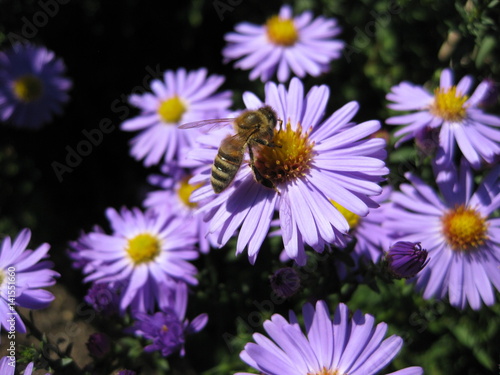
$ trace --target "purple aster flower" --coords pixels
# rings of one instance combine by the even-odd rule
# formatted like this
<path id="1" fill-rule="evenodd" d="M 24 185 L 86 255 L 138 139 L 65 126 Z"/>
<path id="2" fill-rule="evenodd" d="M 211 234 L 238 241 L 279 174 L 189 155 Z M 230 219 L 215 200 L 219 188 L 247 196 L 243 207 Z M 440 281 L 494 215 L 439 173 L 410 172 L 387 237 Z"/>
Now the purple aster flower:
<path id="1" fill-rule="evenodd" d="M 395 136 L 403 136 L 396 145 L 416 137 L 426 129 L 440 128 L 437 155 L 437 164 L 449 164 L 454 156 L 456 142 L 461 152 L 474 168 L 478 168 L 483 159 L 490 164 L 500 152 L 500 131 L 492 127 L 500 127 L 500 117 L 484 113 L 479 107 L 488 95 L 490 84 L 486 81 L 481 82 L 471 96 L 467 96 L 472 86 L 472 78 L 468 76 L 463 77 L 457 85 L 453 85 L 453 72 L 449 69 L 444 69 L 441 74 L 439 88 L 435 89 L 433 95 L 422 87 L 405 82 L 393 87 L 387 96 L 388 100 L 394 102 L 387 107 L 400 111 L 415 111 L 412 113 L 388 118 L 386 123 L 392 125 L 405 125 L 401 129 L 395 132 Z"/>
<path id="2" fill-rule="evenodd" d="M 288 81 L 291 70 L 297 77 L 303 77 L 307 74 L 317 76 L 329 70 L 329 63 L 340 56 L 344 43 L 333 38 L 342 31 L 334 18 L 318 17 L 314 19 L 312 12 L 307 11 L 295 17 L 292 16 L 292 8 L 287 5 L 282 5 L 279 14 L 268 19 L 265 25 L 258 25 L 247 23 L 241 23 L 235 26 L 236 32 L 226 34 L 225 39 L 229 44 L 222 51 L 226 63 L 232 60 L 240 60 L 235 63 L 235 67 L 245 70 L 252 69 L 250 73 L 250 79 L 254 80 L 259 77 L 264 82 L 268 81 L 277 70 L 277 77 L 280 82 Z"/>
<path id="3" fill-rule="evenodd" d="M 369 121 L 359 124 L 351 122 L 359 107 L 356 102 L 350 102 L 323 121 L 323 117 L 329 95 L 328 86 L 313 87 L 305 97 L 301 80 L 292 78 L 288 92 L 284 85 L 269 83 L 265 86 L 266 98 L 265 103 L 275 109 L 279 118 L 284 120 L 282 126 L 274 131 L 274 143 L 280 147 L 253 146 L 255 169 L 276 188 L 269 188 L 256 181 L 253 171 L 248 162 L 244 162 L 231 185 L 219 194 L 215 194 L 209 183 L 192 193 L 192 200 L 212 199 L 199 209 L 207 214 L 211 232 L 219 232 L 218 243 L 223 246 L 240 226 L 236 251 L 238 255 L 248 246 L 249 261 L 253 264 L 270 227 L 275 211 L 279 212 L 281 232 L 287 256 L 303 266 L 306 261 L 304 243 L 321 253 L 327 244 L 346 245 L 344 236 L 349 230 L 348 222 L 332 203 L 336 202 L 357 215 L 366 216 L 371 208 L 379 206 L 368 197 L 380 194 L 383 189 L 377 184 L 388 171 L 382 159 L 385 157 L 385 140 L 366 138 L 381 127 L 379 121 Z M 190 157 L 204 161 L 207 166 L 206 171 L 194 177 L 191 182 L 209 181 L 210 171 L 222 137 L 219 131 L 199 137 L 200 147 L 192 150 Z M 254 110 L 264 105 L 253 93 L 245 93 L 243 99 L 247 107 Z"/>
<path id="4" fill-rule="evenodd" d="M 15 373 L 16 365 L 16 361 L 14 356 L 5 356 L 0 359 L 0 374 L 5 375 L 14 375 Z M 24 370 L 23 374 L 26 375 L 32 375 L 34 365 L 31 361 L 26 367 Z"/>
<path id="5" fill-rule="evenodd" d="M 224 81 L 224 77 L 216 75 L 207 76 L 207 72 L 205 68 L 189 72 L 181 68 L 175 72 L 170 70 L 164 72 L 164 81 L 152 80 L 151 85 L 152 93 L 136 94 L 130 95 L 129 102 L 141 110 L 140 115 L 125 121 L 120 128 L 125 131 L 141 131 L 131 142 L 131 155 L 138 160 L 144 159 L 144 165 L 149 166 L 157 164 L 164 158 L 165 162 L 181 159 L 185 154 L 183 149 L 192 147 L 193 139 L 198 132 L 195 128 L 184 132 L 174 125 L 213 118 L 221 118 L 227 116 L 227 109 L 231 104 L 231 93 L 227 91 L 214 94 Z"/>
<path id="6" fill-rule="evenodd" d="M 0 120 L 9 122 L 16 126 L 35 129 L 52 120 L 53 114 L 60 114 L 62 110 L 62 104 L 68 101 L 67 91 L 71 88 L 71 81 L 64 77 L 65 69 L 63 61 L 56 57 L 54 53 L 43 47 L 38 47 L 30 45 L 19 45 L 5 52 L 0 52 Z"/>
<path id="7" fill-rule="evenodd" d="M 184 220 L 168 210 L 143 212 L 138 209 L 129 210 L 124 207 L 119 213 L 110 207 L 105 213 L 114 231 L 110 235 L 99 232 L 92 232 L 88 234 L 88 248 L 80 250 L 81 257 L 88 260 L 92 264 L 86 268 L 89 272 L 85 279 L 86 282 L 124 284 L 120 298 L 120 308 L 122 312 L 129 306 L 134 310 L 141 311 L 152 311 L 156 302 L 161 305 L 165 295 L 164 291 L 177 280 L 183 281 L 191 284 L 198 284 L 195 276 L 197 272 L 196 268 L 186 261 L 198 258 L 198 252 L 194 245 L 196 241 L 192 228 L 186 226 Z"/>
<path id="8" fill-rule="evenodd" d="M 423 249 L 419 242 L 416 243 L 407 241 L 399 241 L 390 247 L 388 251 L 385 255 L 385 260 L 387 263 L 388 271 L 396 278 L 409 278 L 413 277 L 427 265 L 428 260 L 427 258 L 428 254 L 427 250 Z"/>
<path id="9" fill-rule="evenodd" d="M 473 192 L 473 175 L 468 164 L 463 162 L 460 169 L 444 170 L 436 169 L 436 173 L 441 195 L 412 174 L 406 174 L 411 184 L 400 185 L 401 192 L 395 192 L 392 196 L 393 206 L 386 211 L 387 218 L 386 225 L 398 240 L 419 242 L 427 249 L 430 259 L 426 267 L 416 275 L 416 288 L 423 291 L 424 299 L 432 298 L 443 299 L 447 294 L 451 305 L 464 309 L 468 303 L 473 309 L 480 309 L 482 300 L 487 306 L 495 303 L 495 295 L 492 284 L 500 291 L 500 219 L 493 215 L 494 211 L 500 207 L 500 166 L 496 166 L 483 180 L 475 192 Z"/>
<path id="10" fill-rule="evenodd" d="M 164 357 L 180 350 L 181 357 L 185 355 L 184 345 L 185 341 L 185 336 L 191 334 L 198 332 L 203 329 L 208 320 L 207 314 L 202 314 L 198 316 L 191 322 L 185 319 L 188 297 L 187 287 L 185 283 L 177 283 L 175 289 L 170 290 L 169 294 L 168 305 L 162 307 L 162 311 L 150 315 L 143 313 L 139 313 L 134 316 L 137 320 L 131 330 L 137 335 L 141 336 L 153 342 L 144 348 L 145 352 L 160 351 Z"/>
<path id="11" fill-rule="evenodd" d="M 56 272 L 52 270 L 53 263 L 47 260 L 50 247 L 47 243 L 41 245 L 35 250 L 26 249 L 31 237 L 31 232 L 27 229 L 23 229 L 12 244 L 10 237 L 5 237 L 2 241 L 0 247 L 0 288 L 1 292 L 0 309 L 1 326 L 10 331 L 15 327 L 15 332 L 26 333 L 26 328 L 20 317 L 15 310 L 15 306 L 31 309 L 41 309 L 47 307 L 54 299 L 53 294 L 43 288 L 55 285 L 55 278 L 61 276 Z"/>
<path id="12" fill-rule="evenodd" d="M 402 347 L 403 341 L 400 337 L 393 335 L 384 339 L 388 326 L 384 323 L 375 324 L 374 316 L 357 311 L 349 319 L 349 311 L 345 304 L 339 303 L 332 321 L 327 304 L 323 301 L 318 301 L 315 309 L 309 302 L 303 306 L 303 315 L 306 334 L 302 331 L 295 314 L 290 310 L 289 322 L 277 313 L 264 323 L 264 328 L 269 335 L 271 340 L 259 333 L 253 335 L 255 343 L 247 343 L 240 355 L 243 361 L 264 375 L 339 375 L 343 374 L 356 375 L 369 375 L 376 374 L 389 364 Z M 415 375 L 424 374 L 421 367 L 411 367 L 391 373 L 399 375 Z M 250 375 L 247 373 L 239 373 L 235 375 Z"/>
<path id="13" fill-rule="evenodd" d="M 203 215 L 197 212 L 198 204 L 190 201 L 190 197 L 193 191 L 200 187 L 200 184 L 190 184 L 189 181 L 194 172 L 189 169 L 170 165 L 162 165 L 162 172 L 166 173 L 163 175 L 154 175 L 150 176 L 149 180 L 151 184 L 161 187 L 163 189 L 148 193 L 143 205 L 152 210 L 158 209 L 163 210 L 168 209 L 174 212 L 179 216 L 183 217 L 185 221 L 185 225 L 192 227 L 198 240 L 200 251 L 205 254 L 209 252 L 211 246 L 216 246 L 216 238 L 214 234 L 207 235 L 208 229 L 208 223 L 203 220 Z"/>

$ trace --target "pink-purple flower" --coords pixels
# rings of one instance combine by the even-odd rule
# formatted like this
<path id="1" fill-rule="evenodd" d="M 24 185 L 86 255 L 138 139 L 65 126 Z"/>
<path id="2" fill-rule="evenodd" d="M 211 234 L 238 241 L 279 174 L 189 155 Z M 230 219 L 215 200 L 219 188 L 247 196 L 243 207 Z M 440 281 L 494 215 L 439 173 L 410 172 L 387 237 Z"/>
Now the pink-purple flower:
<path id="1" fill-rule="evenodd" d="M 178 283 L 175 287 L 165 292 L 168 296 L 167 304 L 160 309 L 162 310 L 150 315 L 143 313 L 135 314 L 136 321 L 130 331 L 151 341 L 144 349 L 147 352 L 160 351 L 162 355 L 166 357 L 175 352 L 180 351 L 181 356 L 185 355 L 184 343 L 187 335 L 193 334 L 203 329 L 208 321 L 208 314 L 201 314 L 196 317 L 190 322 L 185 317 L 188 299 L 188 293 L 186 283 Z"/>
<path id="2" fill-rule="evenodd" d="M 51 269 L 54 264 L 47 259 L 50 246 L 45 243 L 41 245 L 35 250 L 27 249 L 31 236 L 30 230 L 24 228 L 12 243 L 11 238 L 7 236 L 2 241 L 0 247 L 0 311 L 1 327 L 8 331 L 14 328 L 16 332 L 25 333 L 26 328 L 21 318 L 16 311 L 16 306 L 32 309 L 41 309 L 47 307 L 54 299 L 53 293 L 43 289 L 55 284 L 55 278 L 60 275 Z"/>
<path id="3" fill-rule="evenodd" d="M 192 150 L 189 157 L 205 162 L 206 170 L 193 178 L 192 183 L 206 182 L 204 186 L 193 193 L 192 200 L 199 201 L 210 198 L 211 200 L 200 208 L 210 222 L 210 232 L 219 232 L 218 242 L 221 247 L 239 230 L 236 250 L 238 254 L 248 248 L 249 261 L 253 264 L 270 227 L 276 210 L 279 214 L 281 231 L 285 249 L 289 258 L 294 259 L 300 266 L 306 262 L 305 244 L 321 253 L 328 244 L 346 245 L 345 235 L 349 230 L 348 222 L 332 203 L 336 202 L 357 215 L 366 216 L 371 208 L 379 206 L 369 197 L 380 194 L 382 189 L 378 184 L 388 172 L 383 159 L 385 155 L 385 140 L 366 138 L 380 128 L 379 121 L 367 121 L 358 125 L 351 121 L 360 107 L 356 102 L 350 102 L 324 120 L 324 114 L 329 96 L 328 86 L 315 86 L 305 95 L 300 79 L 292 78 L 289 89 L 269 82 L 265 87 L 266 97 L 264 103 L 253 93 L 245 92 L 243 99 L 248 109 L 256 110 L 266 104 L 275 109 L 279 118 L 283 121 L 282 126 L 274 130 L 274 141 L 279 147 L 254 147 L 255 167 L 276 188 L 269 188 L 256 181 L 248 161 L 244 161 L 232 184 L 219 194 L 215 194 L 208 182 L 210 169 L 222 138 L 221 131 L 199 137 L 200 146 Z"/>
<path id="4" fill-rule="evenodd" d="M 312 12 L 306 11 L 293 18 L 292 9 L 289 5 L 282 5 L 279 14 L 268 19 L 265 25 L 257 25 L 245 22 L 236 25 L 235 32 L 228 33 L 225 37 L 228 44 L 223 50 L 224 61 L 237 60 L 234 67 L 246 70 L 251 69 L 250 76 L 251 80 L 259 78 L 264 82 L 268 81 L 276 72 L 279 82 L 287 81 L 292 73 L 301 78 L 308 74 L 312 76 L 317 76 L 324 72 L 328 71 L 330 62 L 340 56 L 344 43 L 334 38 L 342 31 L 334 18 L 317 17 L 313 18 Z"/>
<path id="5" fill-rule="evenodd" d="M 395 132 L 395 136 L 403 136 L 396 145 L 413 138 L 419 138 L 421 134 L 432 130 L 439 129 L 439 135 L 436 158 L 439 164 L 448 164 L 454 159 L 456 144 L 463 155 L 474 168 L 478 168 L 482 162 L 492 163 L 500 152 L 500 131 L 496 128 L 500 126 L 500 117 L 484 113 L 481 108 L 482 102 L 488 97 L 491 86 L 487 81 L 481 82 L 473 93 L 469 96 L 473 81 L 469 75 L 464 77 L 454 86 L 453 72 L 449 69 L 443 69 L 440 78 L 440 87 L 435 89 L 433 94 L 429 93 L 426 89 L 408 82 L 403 82 L 393 87 L 387 97 L 391 103 L 387 107 L 399 111 L 409 111 L 413 113 L 391 117 L 385 121 L 390 125 L 404 125 L 401 129 Z"/>
<path id="6" fill-rule="evenodd" d="M 327 304 L 320 300 L 314 306 L 308 303 L 303 306 L 303 317 L 305 330 L 302 330 L 296 315 L 290 310 L 289 321 L 277 313 L 264 323 L 264 328 L 270 338 L 258 333 L 252 335 L 255 342 L 246 344 L 240 356 L 246 363 L 264 375 L 333 375 L 338 374 L 361 375 L 379 374 L 392 360 L 403 346 L 403 340 L 395 334 L 384 339 L 388 328 L 384 322 L 375 325 L 375 318 L 358 310 L 350 317 L 349 311 L 346 305 L 339 303 L 332 320 Z M 390 374 L 397 375 L 421 375 L 424 371 L 419 367 L 410 367 Z M 248 373 L 238 373 L 235 375 L 251 375 Z"/>
<path id="7" fill-rule="evenodd" d="M 5 375 L 15 375 L 16 365 L 15 357 L 7 356 L 5 356 L 0 359 L 0 374 Z M 34 362 L 30 362 L 25 368 L 23 374 L 26 375 L 32 375 L 34 366 Z M 49 375 L 51 374 L 47 374 L 45 375 Z"/>
<path id="8" fill-rule="evenodd" d="M 131 140 L 131 155 L 138 160 L 143 160 L 145 166 L 150 166 L 160 163 L 162 159 L 166 162 L 177 161 L 185 156 L 185 148 L 190 148 L 197 133 L 197 129 L 183 130 L 176 128 L 179 124 L 208 119 L 226 117 L 228 108 L 231 104 L 231 93 L 227 91 L 216 93 L 224 81 L 224 77 L 217 75 L 208 75 L 208 71 L 204 68 L 189 72 L 182 68 L 176 71 L 166 70 L 163 81 L 156 79 L 151 82 L 151 92 L 147 92 L 141 95 L 137 94 L 130 95 L 129 103 L 141 110 L 139 115 L 123 122 L 120 128 L 125 131 L 141 131 Z"/>
<path id="9" fill-rule="evenodd" d="M 120 285 L 120 309 L 123 313 L 127 308 L 139 312 L 148 312 L 153 310 L 156 305 L 162 305 L 166 297 L 165 291 L 178 281 L 196 285 L 196 267 L 188 262 L 197 258 L 199 253 L 195 246 L 196 240 L 192 227 L 186 226 L 183 219 L 167 209 L 143 212 L 137 208 L 130 210 L 124 208 L 119 212 L 109 207 L 106 214 L 112 228 L 112 234 L 107 234 L 100 231 L 86 234 L 85 240 L 79 242 L 79 247 L 75 249 L 86 262 L 84 270 L 86 274 L 84 281 L 96 283 L 107 283 L 113 286 Z"/>

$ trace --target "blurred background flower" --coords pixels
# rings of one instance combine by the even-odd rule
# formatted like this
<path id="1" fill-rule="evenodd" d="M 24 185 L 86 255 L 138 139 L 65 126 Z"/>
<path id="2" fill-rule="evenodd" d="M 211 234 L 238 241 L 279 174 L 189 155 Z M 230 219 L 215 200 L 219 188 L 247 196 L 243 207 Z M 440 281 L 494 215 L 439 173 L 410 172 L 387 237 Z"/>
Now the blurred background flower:
<path id="1" fill-rule="evenodd" d="M 69 100 L 68 91 L 72 85 L 71 80 L 65 77 L 66 69 L 62 59 L 56 57 L 53 52 L 42 46 L 36 46 L 29 44 L 17 44 L 4 52 L 0 51 L 0 119 L 15 126 L 34 129 L 38 128 L 52 120 L 54 114 L 61 114 L 63 104 Z"/>
<path id="2" fill-rule="evenodd" d="M 160 351 L 162 355 L 166 357 L 175 352 L 179 351 L 181 356 L 185 356 L 185 349 L 184 347 L 186 336 L 198 332 L 205 327 L 208 321 L 208 314 L 201 314 L 195 317 L 191 323 L 185 317 L 188 299 L 188 292 L 186 284 L 182 283 L 177 283 L 177 285 L 169 291 L 165 291 L 168 295 L 168 303 L 161 308 L 161 310 L 151 315 L 140 313 L 135 314 L 136 320 L 130 331 L 153 342 L 144 348 L 145 352 Z"/>

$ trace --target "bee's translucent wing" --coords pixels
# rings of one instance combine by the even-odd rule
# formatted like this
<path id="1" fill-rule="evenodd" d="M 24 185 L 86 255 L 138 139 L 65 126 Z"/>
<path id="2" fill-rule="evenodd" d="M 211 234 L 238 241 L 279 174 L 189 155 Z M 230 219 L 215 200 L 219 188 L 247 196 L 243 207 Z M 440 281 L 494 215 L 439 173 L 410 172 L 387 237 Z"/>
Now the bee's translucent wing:
<path id="1" fill-rule="evenodd" d="M 226 118 L 222 119 L 213 119 L 197 121 L 183 124 L 179 125 L 178 128 L 183 129 L 187 129 L 198 128 L 207 126 L 211 126 L 206 130 L 208 131 L 210 130 L 219 128 L 233 124 L 235 120 L 234 118 Z"/>

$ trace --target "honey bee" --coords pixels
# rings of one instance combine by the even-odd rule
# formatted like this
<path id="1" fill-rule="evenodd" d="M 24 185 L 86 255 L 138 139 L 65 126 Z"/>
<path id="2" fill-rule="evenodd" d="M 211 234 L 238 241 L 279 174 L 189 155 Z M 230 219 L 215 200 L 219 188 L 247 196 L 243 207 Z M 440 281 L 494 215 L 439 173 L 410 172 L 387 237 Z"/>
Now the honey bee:
<path id="1" fill-rule="evenodd" d="M 282 123 L 278 118 L 276 113 L 270 106 L 266 105 L 256 110 L 247 110 L 243 112 L 236 118 L 206 120 L 180 125 L 179 128 L 183 129 L 196 128 L 208 125 L 214 125 L 212 128 L 232 123 L 237 134 L 229 136 L 222 140 L 213 164 L 211 170 L 211 184 L 214 191 L 217 194 L 223 191 L 231 184 L 243 161 L 245 150 L 248 149 L 251 167 L 256 180 L 264 186 L 275 189 L 273 182 L 263 176 L 254 165 L 254 156 L 253 147 L 260 145 L 271 147 L 281 147 L 273 143 L 274 129 L 278 122 Z"/>

